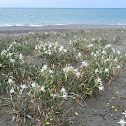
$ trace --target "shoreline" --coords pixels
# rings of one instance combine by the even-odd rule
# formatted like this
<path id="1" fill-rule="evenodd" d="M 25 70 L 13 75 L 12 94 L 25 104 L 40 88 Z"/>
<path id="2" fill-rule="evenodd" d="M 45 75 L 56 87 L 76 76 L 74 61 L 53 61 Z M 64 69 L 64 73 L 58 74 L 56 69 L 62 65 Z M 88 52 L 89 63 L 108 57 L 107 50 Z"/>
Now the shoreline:
<path id="1" fill-rule="evenodd" d="M 53 25 L 39 26 L 41 27 L 37 26 L 4 26 L 0 27 L 0 36 L 11 35 L 24 35 L 30 32 L 36 32 L 51 31 L 62 31 L 60 32 L 64 31 L 77 30 L 89 30 L 104 29 L 126 29 L 126 25 L 95 25 L 79 24 L 70 24 L 68 25 Z"/>

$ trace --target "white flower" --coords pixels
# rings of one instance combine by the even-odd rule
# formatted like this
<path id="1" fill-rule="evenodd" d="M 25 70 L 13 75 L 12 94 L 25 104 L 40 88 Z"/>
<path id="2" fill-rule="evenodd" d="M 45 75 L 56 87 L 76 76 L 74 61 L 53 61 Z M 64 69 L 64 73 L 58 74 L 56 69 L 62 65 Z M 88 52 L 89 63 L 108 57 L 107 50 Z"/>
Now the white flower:
<path id="1" fill-rule="evenodd" d="M 113 45 L 109 44 L 105 46 L 105 48 L 109 48 Z"/>
<path id="2" fill-rule="evenodd" d="M 126 111 L 121 113 L 124 114 L 126 118 Z"/>
<path id="3" fill-rule="evenodd" d="M 99 54 L 99 51 L 96 51 L 96 54 Z"/>
<path id="4" fill-rule="evenodd" d="M 106 51 L 103 50 L 102 53 L 105 54 L 106 54 Z"/>
<path id="5" fill-rule="evenodd" d="M 63 46 L 60 46 L 59 50 L 60 52 L 65 48 Z"/>
<path id="6" fill-rule="evenodd" d="M 67 99 L 67 93 L 66 92 L 62 94 L 64 95 L 62 97 L 65 99 Z"/>
<path id="7" fill-rule="evenodd" d="M 89 44 L 87 47 L 89 48 L 93 46 L 93 44 Z"/>
<path id="8" fill-rule="evenodd" d="M 46 52 L 45 50 L 45 54 L 48 54 L 47 50 Z"/>
<path id="9" fill-rule="evenodd" d="M 121 120 L 117 123 L 121 124 L 121 126 L 124 126 L 126 123 L 124 119 L 119 119 Z"/>
<path id="10" fill-rule="evenodd" d="M 44 46 L 43 50 L 45 51 L 46 49 Z"/>
<path id="11" fill-rule="evenodd" d="M 38 45 L 36 45 L 35 48 L 36 51 L 38 49 Z"/>
<path id="12" fill-rule="evenodd" d="M 68 51 L 65 49 L 63 49 L 64 53 L 66 53 Z"/>
<path id="13" fill-rule="evenodd" d="M 14 88 L 12 87 L 11 91 L 10 89 L 10 94 L 14 93 Z"/>
<path id="14" fill-rule="evenodd" d="M 45 92 L 45 89 L 43 85 L 40 90 L 44 92 Z"/>
<path id="15" fill-rule="evenodd" d="M 79 73 L 81 72 L 78 72 L 76 74 L 78 78 L 81 74 Z"/>
<path id="16" fill-rule="evenodd" d="M 84 61 L 82 62 L 80 63 L 82 63 L 81 67 L 84 67 L 82 66 L 87 67 L 88 66 L 88 62 Z"/>
<path id="17" fill-rule="evenodd" d="M 65 99 L 67 99 L 67 93 L 64 87 L 62 87 L 61 92 L 63 92 L 63 96 L 61 96 Z"/>
<path id="18" fill-rule="evenodd" d="M 98 67 L 95 71 L 96 74 L 98 71 Z"/>
<path id="19" fill-rule="evenodd" d="M 44 73 L 44 71 L 48 68 L 47 65 L 44 65 L 40 71 L 42 72 L 40 73 Z"/>
<path id="20" fill-rule="evenodd" d="M 53 78 L 53 75 L 51 75 L 51 78 Z"/>
<path id="21" fill-rule="evenodd" d="M 21 88 L 24 89 L 28 87 L 24 84 L 25 85 L 20 85 Z"/>
<path id="22" fill-rule="evenodd" d="M 13 56 L 11 55 L 13 54 L 9 52 L 7 55 L 7 57 Z"/>
<path id="23" fill-rule="evenodd" d="M 66 88 L 62 87 L 61 92 L 63 92 L 63 93 L 67 91 L 64 89 Z"/>
<path id="24" fill-rule="evenodd" d="M 42 67 L 45 71 L 47 69 L 47 65 L 45 65 Z"/>
<path id="25" fill-rule="evenodd" d="M 23 60 L 23 56 L 20 52 L 19 57 L 20 58 L 18 59 Z"/>
<path id="26" fill-rule="evenodd" d="M 118 49 L 117 54 L 120 55 L 120 51 Z"/>
<path id="27" fill-rule="evenodd" d="M 73 51 L 76 52 L 76 50 L 77 49 L 73 48 Z"/>
<path id="28" fill-rule="evenodd" d="M 70 40 L 69 42 L 70 46 L 72 44 L 72 40 Z"/>
<path id="29" fill-rule="evenodd" d="M 109 71 L 109 69 L 107 68 L 105 68 L 105 72 L 108 73 Z"/>
<path id="30" fill-rule="evenodd" d="M 53 70 L 49 70 L 50 75 L 52 73 L 54 73 Z"/>
<path id="31" fill-rule="evenodd" d="M 15 61 L 15 60 L 11 58 L 11 59 L 8 60 L 12 63 L 16 62 Z"/>
<path id="32" fill-rule="evenodd" d="M 39 70 L 42 72 L 40 73 L 44 73 L 44 69 Z"/>
<path id="33" fill-rule="evenodd" d="M 115 53 L 115 49 L 113 47 L 112 49 L 113 53 Z"/>
<path id="34" fill-rule="evenodd" d="M 94 55 L 94 52 L 91 52 L 91 55 Z"/>
<path id="35" fill-rule="evenodd" d="M 12 46 L 12 44 L 10 44 L 9 48 L 13 47 Z"/>
<path id="36" fill-rule="evenodd" d="M 13 43 L 14 44 L 16 44 L 15 40 Z"/>
<path id="37" fill-rule="evenodd" d="M 56 47 L 58 44 L 58 42 L 55 42 Z"/>
<path id="38" fill-rule="evenodd" d="M 49 48 L 51 48 L 53 44 L 51 43 L 53 42 L 49 43 Z"/>
<path id="39" fill-rule="evenodd" d="M 50 33 L 46 32 L 45 31 L 45 35 L 48 35 Z"/>
<path id="40" fill-rule="evenodd" d="M 51 55 L 51 51 L 49 51 L 48 54 Z"/>
<path id="41" fill-rule="evenodd" d="M 93 55 L 96 57 L 96 54 Z"/>
<path id="42" fill-rule="evenodd" d="M 97 83 L 98 81 L 101 85 L 102 83 L 101 78 L 98 77 L 97 79 Z"/>
<path id="43" fill-rule="evenodd" d="M 5 49 L 1 51 L 1 56 L 5 55 L 7 52 Z"/>
<path id="44" fill-rule="evenodd" d="M 2 67 L 2 64 L 0 64 L 0 67 Z"/>
<path id="45" fill-rule="evenodd" d="M 104 90 L 104 87 L 105 86 L 101 85 L 97 88 L 99 88 L 99 92 L 100 92 Z"/>
<path id="46" fill-rule="evenodd" d="M 75 71 L 73 72 L 78 72 L 78 68 L 73 70 Z"/>
<path id="47" fill-rule="evenodd" d="M 106 59 L 106 61 L 109 61 L 111 59 Z"/>
<path id="48" fill-rule="evenodd" d="M 14 84 L 14 82 L 12 78 L 13 77 L 9 77 L 8 82 L 10 85 Z"/>
<path id="49" fill-rule="evenodd" d="M 119 65 L 116 67 L 119 69 L 122 67 Z"/>
<path id="50" fill-rule="evenodd" d="M 117 58 L 116 57 L 115 62 L 117 62 Z"/>
<path id="51" fill-rule="evenodd" d="M 64 73 L 65 72 L 74 71 L 74 67 L 70 66 L 65 66 L 67 67 L 63 68 Z"/>
<path id="52" fill-rule="evenodd" d="M 34 82 L 31 84 L 33 88 L 34 87 L 36 86 L 36 82 Z"/>
<path id="53" fill-rule="evenodd" d="M 56 94 L 51 94 L 52 97 L 56 97 Z"/>
<path id="54" fill-rule="evenodd" d="M 78 57 L 82 56 L 81 55 L 80 51 L 77 56 Z"/>

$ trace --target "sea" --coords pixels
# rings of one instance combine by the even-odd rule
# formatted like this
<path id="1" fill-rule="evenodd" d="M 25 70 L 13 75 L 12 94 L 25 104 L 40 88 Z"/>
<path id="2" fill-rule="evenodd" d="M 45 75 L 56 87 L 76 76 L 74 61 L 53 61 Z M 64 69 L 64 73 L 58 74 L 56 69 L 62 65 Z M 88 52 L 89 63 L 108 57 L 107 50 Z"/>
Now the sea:
<path id="1" fill-rule="evenodd" d="M 62 25 L 77 24 L 96 25 L 126 25 L 126 8 L 0 8 L 0 27 L 5 26 L 36 26 L 55 25 Z"/>

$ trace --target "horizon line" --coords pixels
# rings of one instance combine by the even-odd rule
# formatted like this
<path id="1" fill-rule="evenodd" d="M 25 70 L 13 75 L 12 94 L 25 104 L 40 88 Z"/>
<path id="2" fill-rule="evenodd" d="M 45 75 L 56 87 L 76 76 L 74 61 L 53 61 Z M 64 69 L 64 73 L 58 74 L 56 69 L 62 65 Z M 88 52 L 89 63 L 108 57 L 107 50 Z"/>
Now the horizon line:
<path id="1" fill-rule="evenodd" d="M 116 7 L 108 8 L 102 8 L 100 7 L 101 8 L 96 7 L 92 8 L 78 8 L 80 7 L 76 8 L 70 8 L 72 7 L 68 8 L 64 7 L 65 8 L 52 7 L 0 7 L 1 8 L 9 8 L 22 9 L 126 9 L 126 8 L 114 8 Z"/>

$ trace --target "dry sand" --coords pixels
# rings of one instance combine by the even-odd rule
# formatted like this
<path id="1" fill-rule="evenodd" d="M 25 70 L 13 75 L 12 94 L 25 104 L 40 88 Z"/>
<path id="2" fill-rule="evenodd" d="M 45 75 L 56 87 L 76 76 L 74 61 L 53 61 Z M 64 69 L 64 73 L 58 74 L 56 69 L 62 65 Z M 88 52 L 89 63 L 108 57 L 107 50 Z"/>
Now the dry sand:
<path id="1" fill-rule="evenodd" d="M 92 25 L 76 24 L 73 24 L 69 25 L 50 25 L 38 27 L 26 26 L 12 26 L 6 27 L 8 26 L 0 27 L 0 35 L 16 34 L 24 34 L 29 32 L 33 32 L 48 31 L 52 30 L 55 31 L 62 31 L 75 30 L 90 29 L 126 29 L 126 25 Z"/>

